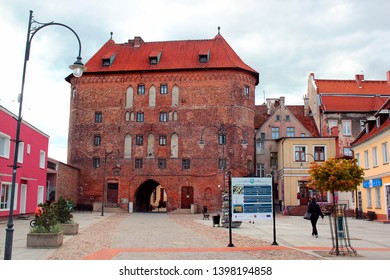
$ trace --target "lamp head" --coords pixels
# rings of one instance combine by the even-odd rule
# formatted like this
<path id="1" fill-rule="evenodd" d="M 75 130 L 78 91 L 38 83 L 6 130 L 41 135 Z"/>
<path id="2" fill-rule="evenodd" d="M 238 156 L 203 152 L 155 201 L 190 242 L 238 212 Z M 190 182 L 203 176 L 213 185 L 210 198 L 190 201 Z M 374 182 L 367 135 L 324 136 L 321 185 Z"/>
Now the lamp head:
<path id="1" fill-rule="evenodd" d="M 69 68 L 73 70 L 73 75 L 78 78 L 82 76 L 84 71 L 88 70 L 87 69 L 82 62 L 80 56 L 78 56 L 76 62 L 75 60 L 74 64 L 69 66 Z"/>

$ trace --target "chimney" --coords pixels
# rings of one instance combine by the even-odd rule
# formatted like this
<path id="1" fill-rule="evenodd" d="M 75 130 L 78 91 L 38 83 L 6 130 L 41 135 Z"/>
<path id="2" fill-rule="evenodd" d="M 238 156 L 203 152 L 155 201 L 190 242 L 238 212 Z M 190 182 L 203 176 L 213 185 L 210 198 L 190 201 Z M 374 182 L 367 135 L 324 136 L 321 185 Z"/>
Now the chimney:
<path id="1" fill-rule="evenodd" d="M 361 82 L 364 81 L 364 74 L 356 74 L 355 76 L 355 80 L 359 88 L 362 88 L 362 86 Z"/>
<path id="2" fill-rule="evenodd" d="M 388 71 L 387 74 L 387 83 L 390 88 L 390 71 Z"/>
<path id="3" fill-rule="evenodd" d="M 133 47 L 140 47 L 144 41 L 143 40 L 140 36 L 135 36 L 133 40 L 129 39 L 128 41 L 128 45 L 129 44 Z"/>
<path id="4" fill-rule="evenodd" d="M 285 97 L 283 96 L 284 97 L 280 97 L 280 104 L 281 106 L 285 106 Z"/>
<path id="5" fill-rule="evenodd" d="M 305 95 L 303 99 L 304 99 L 304 116 L 309 116 L 310 109 L 309 106 L 309 98 Z"/>

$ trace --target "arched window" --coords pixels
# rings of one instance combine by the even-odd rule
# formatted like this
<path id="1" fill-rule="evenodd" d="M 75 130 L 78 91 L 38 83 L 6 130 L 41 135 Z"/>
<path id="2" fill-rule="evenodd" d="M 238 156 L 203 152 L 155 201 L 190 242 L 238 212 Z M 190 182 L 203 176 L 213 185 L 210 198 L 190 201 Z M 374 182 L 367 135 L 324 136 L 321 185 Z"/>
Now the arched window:
<path id="1" fill-rule="evenodd" d="M 176 121 L 177 121 L 178 117 L 178 115 L 177 111 L 174 111 L 173 116 L 173 120 Z"/>
<path id="2" fill-rule="evenodd" d="M 127 89 L 126 96 L 126 108 L 130 108 L 133 107 L 133 89 L 131 86 Z"/>
<path id="3" fill-rule="evenodd" d="M 126 122 L 130 121 L 130 112 L 127 111 L 125 115 L 125 120 Z"/>
<path id="4" fill-rule="evenodd" d="M 125 138 L 124 153 L 124 158 L 131 158 L 131 150 L 132 142 L 132 138 L 130 134 L 126 134 Z"/>
<path id="5" fill-rule="evenodd" d="M 179 90 L 178 86 L 175 85 L 172 89 L 172 105 L 173 107 L 177 107 L 179 103 Z"/>
<path id="6" fill-rule="evenodd" d="M 155 107 L 156 105 L 156 88 L 153 86 L 151 86 L 149 92 L 149 107 Z"/>
<path id="7" fill-rule="evenodd" d="M 149 134 L 148 139 L 147 154 L 148 152 L 147 157 L 154 157 L 154 140 L 155 142 L 154 136 L 153 134 Z"/>
<path id="8" fill-rule="evenodd" d="M 207 187 L 205 190 L 204 194 L 204 198 L 207 199 L 207 200 L 212 198 L 212 193 L 211 188 Z"/>
<path id="9" fill-rule="evenodd" d="M 130 115 L 130 121 L 132 121 L 133 123 L 134 119 L 134 112 L 131 112 Z"/>
<path id="10" fill-rule="evenodd" d="M 171 136 L 171 158 L 178 158 L 178 135 L 175 133 L 174 132 Z"/>

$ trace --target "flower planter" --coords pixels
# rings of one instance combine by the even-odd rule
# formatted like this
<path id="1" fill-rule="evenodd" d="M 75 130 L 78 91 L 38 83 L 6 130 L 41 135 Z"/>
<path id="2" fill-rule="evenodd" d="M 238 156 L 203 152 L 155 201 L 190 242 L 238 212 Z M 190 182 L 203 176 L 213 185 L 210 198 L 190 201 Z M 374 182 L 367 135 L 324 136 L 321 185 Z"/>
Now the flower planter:
<path id="1" fill-rule="evenodd" d="M 63 233 L 62 231 L 58 233 L 28 233 L 27 236 L 27 247 L 30 248 L 56 248 L 62 245 L 63 241 Z"/>
<path id="2" fill-rule="evenodd" d="M 74 235 L 78 233 L 79 229 L 79 224 L 77 223 L 71 223 L 69 224 L 61 224 L 61 226 L 63 230 L 63 234 L 66 235 Z"/>

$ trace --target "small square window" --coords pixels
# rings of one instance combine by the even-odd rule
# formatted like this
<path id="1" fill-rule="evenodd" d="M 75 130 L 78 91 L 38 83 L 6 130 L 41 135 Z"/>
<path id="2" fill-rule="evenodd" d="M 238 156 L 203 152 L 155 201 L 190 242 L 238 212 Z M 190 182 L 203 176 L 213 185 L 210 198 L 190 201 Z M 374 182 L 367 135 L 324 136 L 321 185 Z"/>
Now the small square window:
<path id="1" fill-rule="evenodd" d="M 143 84 L 139 84 L 138 87 L 137 91 L 138 95 L 142 95 L 145 94 L 145 85 Z"/>
<path id="2" fill-rule="evenodd" d="M 158 168 L 161 169 L 166 169 L 166 159 L 158 159 Z"/>
<path id="3" fill-rule="evenodd" d="M 93 167 L 95 168 L 99 168 L 100 166 L 100 158 L 98 157 L 93 157 Z"/>
<path id="4" fill-rule="evenodd" d="M 190 169 L 190 159 L 186 158 L 187 159 L 182 159 L 182 169 Z"/>
<path id="5" fill-rule="evenodd" d="M 168 88 L 167 84 L 161 84 L 160 87 L 160 94 L 168 94 Z"/>
<path id="6" fill-rule="evenodd" d="M 95 112 L 95 123 L 102 123 L 102 113 L 100 112 Z"/>
<path id="7" fill-rule="evenodd" d="M 137 122 L 144 122 L 144 113 L 142 112 L 137 112 Z"/>
<path id="8" fill-rule="evenodd" d="M 143 166 L 143 162 L 142 158 L 136 158 L 135 161 L 135 168 L 142 168 Z"/>
<path id="9" fill-rule="evenodd" d="M 159 145 L 162 146 L 166 146 L 167 142 L 167 136 L 165 135 L 160 135 L 159 138 Z"/>
<path id="10" fill-rule="evenodd" d="M 143 135 L 136 135 L 136 145 L 138 146 L 142 146 L 143 144 Z"/>
<path id="11" fill-rule="evenodd" d="M 168 115 L 167 112 L 160 112 L 159 119 L 160 122 L 167 122 Z"/>

